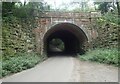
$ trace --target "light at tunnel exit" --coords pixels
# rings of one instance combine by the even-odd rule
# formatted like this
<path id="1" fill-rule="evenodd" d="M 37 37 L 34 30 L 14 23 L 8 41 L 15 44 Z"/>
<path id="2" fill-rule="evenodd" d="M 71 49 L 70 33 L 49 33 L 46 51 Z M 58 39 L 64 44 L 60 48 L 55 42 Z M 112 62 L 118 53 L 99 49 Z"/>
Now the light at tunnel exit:
<path id="1" fill-rule="evenodd" d="M 46 33 L 44 37 L 44 52 L 48 54 L 47 55 L 55 54 L 59 53 L 60 54 L 76 54 L 78 53 L 83 54 L 84 52 L 83 48 L 82 48 L 84 44 L 84 42 L 86 42 L 88 40 L 86 35 L 84 31 L 79 27 L 71 23 L 59 23 L 61 24 L 57 24 L 51 27 Z M 62 48 L 63 46 L 63 50 L 60 49 L 60 47 Z"/>

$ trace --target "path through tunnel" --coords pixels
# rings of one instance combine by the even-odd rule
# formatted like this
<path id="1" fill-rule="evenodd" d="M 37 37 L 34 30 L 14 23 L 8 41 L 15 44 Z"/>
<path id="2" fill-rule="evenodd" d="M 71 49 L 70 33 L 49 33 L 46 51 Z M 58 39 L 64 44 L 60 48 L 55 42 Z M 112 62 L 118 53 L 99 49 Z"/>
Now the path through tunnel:
<path id="1" fill-rule="evenodd" d="M 77 53 L 82 54 L 84 53 L 84 50 L 82 48 L 84 44 L 84 42 L 88 40 L 86 35 L 84 31 L 81 28 L 74 24 L 70 23 L 60 23 L 58 24 L 57 24 L 51 27 L 46 33 L 43 40 L 44 42 L 44 51 L 48 56 L 59 55 L 76 55 Z M 55 45 L 53 45 L 52 40 L 55 40 L 53 39 L 57 39 L 61 40 L 57 46 L 57 42 L 56 40 L 56 43 L 54 42 Z M 62 44 L 63 50 L 60 49 L 58 45 L 60 45 L 61 42 Z"/>

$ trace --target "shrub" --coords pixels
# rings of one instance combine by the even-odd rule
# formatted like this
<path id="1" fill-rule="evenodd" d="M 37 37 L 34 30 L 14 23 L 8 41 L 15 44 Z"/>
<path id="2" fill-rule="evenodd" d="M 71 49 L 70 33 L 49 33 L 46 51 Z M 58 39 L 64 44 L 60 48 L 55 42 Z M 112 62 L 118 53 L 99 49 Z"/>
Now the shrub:
<path id="1" fill-rule="evenodd" d="M 2 63 L 0 59 L 0 79 L 2 76 Z"/>
<path id="2" fill-rule="evenodd" d="M 21 71 L 24 70 L 28 69 L 33 67 L 41 61 L 43 61 L 45 58 L 42 56 L 38 55 L 34 53 L 25 53 L 21 54 L 17 54 L 17 56 L 11 57 L 8 59 L 3 61 L 2 64 L 2 75 L 3 77 L 11 74 L 12 73 L 16 73 Z"/>
<path id="3" fill-rule="evenodd" d="M 111 64 L 115 64 L 113 65 L 119 66 L 118 63 L 118 50 L 116 49 L 95 49 L 97 50 L 92 50 L 86 53 L 85 55 L 79 56 L 81 60 L 88 61 L 86 60 L 94 61 L 102 63 Z"/>

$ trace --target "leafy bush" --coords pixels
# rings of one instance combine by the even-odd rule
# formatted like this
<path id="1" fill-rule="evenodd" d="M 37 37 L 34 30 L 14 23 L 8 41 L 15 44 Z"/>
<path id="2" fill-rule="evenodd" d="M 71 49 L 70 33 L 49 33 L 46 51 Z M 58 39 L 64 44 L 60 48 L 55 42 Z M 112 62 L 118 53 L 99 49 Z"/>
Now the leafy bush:
<path id="1" fill-rule="evenodd" d="M 86 53 L 85 55 L 79 56 L 81 60 L 88 61 L 86 60 L 94 61 L 102 63 L 111 64 L 115 64 L 113 65 L 119 66 L 118 63 L 119 65 L 118 60 L 118 50 L 116 49 L 95 49 L 97 50 L 92 50 Z"/>
<path id="2" fill-rule="evenodd" d="M 12 73 L 16 73 L 21 71 L 24 70 L 34 67 L 35 65 L 41 61 L 42 61 L 46 58 L 45 57 L 37 55 L 38 54 L 32 53 L 24 53 L 22 54 L 18 54 L 17 56 L 11 57 L 8 59 L 3 61 L 2 64 L 2 75 L 3 77 L 11 74 Z"/>
<path id="3" fill-rule="evenodd" d="M 2 76 L 2 63 L 0 59 L 0 79 Z"/>
<path id="4" fill-rule="evenodd" d="M 107 13 L 98 19 L 97 20 L 98 23 L 105 23 L 106 22 L 110 24 L 117 25 L 115 26 L 120 25 L 117 23 L 120 23 L 120 18 L 118 18 L 118 15 L 110 13 Z"/>

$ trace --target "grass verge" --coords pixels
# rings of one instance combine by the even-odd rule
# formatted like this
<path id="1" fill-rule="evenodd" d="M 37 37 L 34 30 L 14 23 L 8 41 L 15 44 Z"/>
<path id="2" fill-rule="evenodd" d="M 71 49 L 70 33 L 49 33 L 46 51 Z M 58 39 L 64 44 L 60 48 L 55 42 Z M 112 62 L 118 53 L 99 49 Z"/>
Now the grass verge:
<path id="1" fill-rule="evenodd" d="M 0 78 L 10 75 L 14 73 L 21 72 L 22 71 L 33 67 L 40 62 L 46 59 L 46 57 L 45 56 L 41 56 L 37 54 L 33 53 L 22 53 L 24 54 L 20 54 L 16 56 L 8 58 L 8 59 L 2 61 L 2 63 L 0 63 L 2 66 L 2 70 L 0 70 L 0 71 L 2 74 L 1 73 Z"/>
<path id="2" fill-rule="evenodd" d="M 79 54 L 79 58 L 82 60 L 87 61 L 93 61 L 107 64 L 111 64 L 119 67 L 118 56 L 118 49 L 95 49 L 97 50 L 92 50 L 88 51 L 85 55 L 81 55 L 81 57 Z"/>

